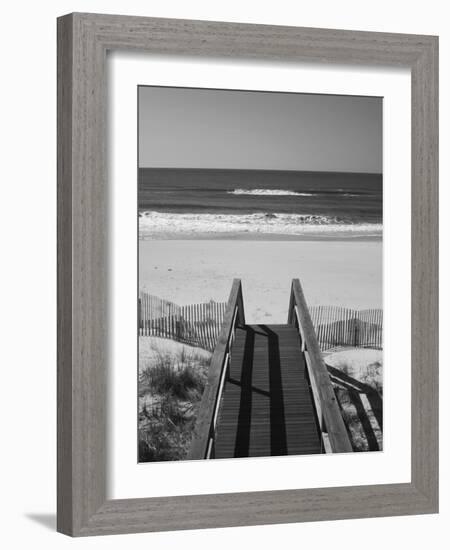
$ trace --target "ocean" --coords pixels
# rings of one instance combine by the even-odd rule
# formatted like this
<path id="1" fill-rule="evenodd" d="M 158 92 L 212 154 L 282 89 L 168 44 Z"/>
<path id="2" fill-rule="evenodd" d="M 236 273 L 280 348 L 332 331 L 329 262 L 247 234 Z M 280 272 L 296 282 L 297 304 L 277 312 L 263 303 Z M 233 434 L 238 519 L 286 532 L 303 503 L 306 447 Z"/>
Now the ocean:
<path id="1" fill-rule="evenodd" d="M 246 238 L 250 239 L 273 238 L 382 238 L 382 174 L 251 170 L 139 168 L 138 180 L 139 239 L 182 238 Z"/>

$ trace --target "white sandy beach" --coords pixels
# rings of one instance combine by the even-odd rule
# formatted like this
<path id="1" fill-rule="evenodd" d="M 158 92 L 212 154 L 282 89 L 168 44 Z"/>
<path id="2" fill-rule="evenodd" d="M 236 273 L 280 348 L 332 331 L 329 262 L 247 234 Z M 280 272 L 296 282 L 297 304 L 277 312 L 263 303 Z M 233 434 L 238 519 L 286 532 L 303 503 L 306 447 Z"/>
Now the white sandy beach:
<path id="1" fill-rule="evenodd" d="M 205 240 L 139 240 L 139 289 L 182 305 L 214 300 L 226 302 L 234 277 L 242 280 L 246 321 L 252 323 L 286 323 L 291 279 L 300 278 L 308 305 L 337 305 L 355 309 L 382 308 L 382 240 L 370 241 L 345 240 L 282 241 Z"/>

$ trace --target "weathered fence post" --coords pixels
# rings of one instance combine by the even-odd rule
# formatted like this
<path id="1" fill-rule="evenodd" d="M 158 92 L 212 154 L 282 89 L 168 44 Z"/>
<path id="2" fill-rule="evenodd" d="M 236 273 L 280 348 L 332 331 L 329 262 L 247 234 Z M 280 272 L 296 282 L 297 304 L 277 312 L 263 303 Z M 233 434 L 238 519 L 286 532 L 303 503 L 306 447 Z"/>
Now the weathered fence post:
<path id="1" fill-rule="evenodd" d="M 214 350 L 223 320 L 224 311 L 226 306 L 226 302 L 212 302 L 182 306 L 160 299 L 141 291 L 138 301 L 138 334 L 144 336 L 155 336 L 172 339 L 179 342 L 204 348 L 210 351 Z"/>
<path id="2" fill-rule="evenodd" d="M 382 349 L 382 337 L 383 311 L 380 309 L 374 309 L 357 311 L 346 308 L 342 308 L 333 306 L 316 306 L 310 308 L 312 321 L 320 347 L 322 351 L 338 346 L 365 347 L 373 347 L 378 349 Z"/>

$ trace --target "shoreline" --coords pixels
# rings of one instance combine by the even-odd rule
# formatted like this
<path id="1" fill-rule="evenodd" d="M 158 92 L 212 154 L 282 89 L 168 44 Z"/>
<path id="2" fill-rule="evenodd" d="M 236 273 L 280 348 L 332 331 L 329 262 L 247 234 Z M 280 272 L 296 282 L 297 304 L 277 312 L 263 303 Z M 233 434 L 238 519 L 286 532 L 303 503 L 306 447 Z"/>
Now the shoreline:
<path id="1" fill-rule="evenodd" d="M 382 242 L 383 238 L 382 235 L 352 234 L 338 234 L 334 233 L 326 234 L 291 235 L 270 233 L 255 233 L 251 234 L 235 233 L 187 233 L 183 234 L 177 233 L 167 233 L 163 235 L 153 236 L 143 236 L 139 235 L 139 241 L 145 242 L 150 241 L 215 241 L 228 241 L 232 242 L 239 241 L 262 242 L 266 241 L 275 242 L 310 242 L 324 241 L 341 242 L 353 241 L 376 242 Z"/>

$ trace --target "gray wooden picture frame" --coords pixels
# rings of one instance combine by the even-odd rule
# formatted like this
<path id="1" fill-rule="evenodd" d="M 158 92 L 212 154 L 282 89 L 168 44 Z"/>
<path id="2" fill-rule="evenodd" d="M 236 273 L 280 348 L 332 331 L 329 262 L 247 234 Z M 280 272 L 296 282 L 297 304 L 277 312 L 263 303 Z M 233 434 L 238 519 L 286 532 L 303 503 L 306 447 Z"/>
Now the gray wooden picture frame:
<path id="1" fill-rule="evenodd" d="M 432 36 L 364 32 L 75 13 L 58 18 L 58 433 L 57 530 L 75 536 L 267 524 L 413 514 L 438 512 L 438 37 Z M 108 313 L 108 230 L 108 188 L 106 150 L 106 51 L 124 49 L 153 53 L 238 57 L 261 59 L 399 66 L 411 68 L 412 96 L 412 351 L 411 438 L 412 479 L 410 483 L 118 500 L 107 500 L 107 472 L 106 468 L 108 331 L 105 323 Z"/>

